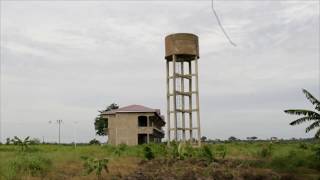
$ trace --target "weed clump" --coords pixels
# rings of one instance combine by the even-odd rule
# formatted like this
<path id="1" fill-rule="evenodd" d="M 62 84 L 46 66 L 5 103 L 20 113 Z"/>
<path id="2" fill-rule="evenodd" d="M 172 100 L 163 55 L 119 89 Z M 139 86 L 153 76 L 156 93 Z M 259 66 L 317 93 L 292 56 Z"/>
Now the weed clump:
<path id="1" fill-rule="evenodd" d="M 108 164 L 109 160 L 106 158 L 100 159 L 94 158 L 83 156 L 80 158 L 85 161 L 84 162 L 85 174 L 87 175 L 93 172 L 95 172 L 96 175 L 98 179 L 101 179 L 101 175 L 103 170 L 108 173 L 109 172 L 107 164 Z"/>
<path id="2" fill-rule="evenodd" d="M 306 143 L 299 143 L 299 148 L 302 149 L 308 149 L 308 147 Z"/>
<path id="3" fill-rule="evenodd" d="M 154 159 L 154 153 L 153 153 L 151 148 L 149 146 L 145 146 L 143 150 L 144 154 L 144 157 L 148 160 Z"/>
<path id="4" fill-rule="evenodd" d="M 12 178 L 16 177 L 22 174 L 28 174 L 32 176 L 41 176 L 43 177 L 50 169 L 52 165 L 52 163 L 50 159 L 44 157 L 37 154 L 33 155 L 29 155 L 27 156 L 25 155 L 21 155 L 17 157 L 9 163 L 9 168 L 12 172 L 11 176 L 13 176 Z"/>
<path id="5" fill-rule="evenodd" d="M 168 152 L 169 158 L 176 159 L 179 157 L 178 145 L 177 144 L 174 140 L 172 143 L 171 141 L 170 147 L 169 145 Z"/>
<path id="6" fill-rule="evenodd" d="M 179 159 L 183 159 L 192 157 L 193 153 L 193 149 L 191 145 L 189 144 L 191 143 L 180 143 L 178 147 L 178 153 Z"/>
<path id="7" fill-rule="evenodd" d="M 318 147 L 316 147 L 312 150 L 314 150 L 314 154 L 317 160 L 320 161 L 320 146 Z"/>
<path id="8" fill-rule="evenodd" d="M 109 160 L 105 158 L 101 159 L 92 158 L 83 156 L 84 157 L 80 157 L 85 161 L 84 163 L 84 167 L 86 171 L 86 174 L 90 174 L 90 173 L 95 171 L 98 178 L 99 180 L 101 177 L 102 170 L 106 170 L 104 171 L 109 172 L 108 167 L 107 165 Z"/>
<path id="9" fill-rule="evenodd" d="M 311 166 L 309 157 L 304 154 L 300 149 L 300 151 L 296 150 L 290 150 L 287 154 L 281 155 L 276 156 L 271 159 L 271 164 L 270 162 L 271 167 L 275 169 L 282 170 L 291 171 L 298 167 L 307 166 Z"/>
<path id="10" fill-rule="evenodd" d="M 262 148 L 258 153 L 259 156 L 263 158 L 266 158 L 271 156 L 272 154 L 272 144 L 268 144 L 270 145 L 264 146 Z"/>
<path id="11" fill-rule="evenodd" d="M 215 154 L 219 155 L 223 160 L 226 156 L 227 154 L 227 149 L 225 145 L 221 145 L 217 146 Z"/>
<path id="12" fill-rule="evenodd" d="M 313 159 L 310 163 L 310 167 L 315 169 L 320 170 L 320 146 L 316 147 L 314 147 L 313 150 L 313 154 L 311 155 L 311 159 Z"/>
<path id="13" fill-rule="evenodd" d="M 204 159 L 209 162 L 212 162 L 214 160 L 214 156 L 209 146 L 207 145 L 203 145 L 200 150 L 200 155 L 199 157 Z"/>
<path id="14" fill-rule="evenodd" d="M 114 152 L 117 156 L 121 156 L 123 153 L 124 152 L 128 149 L 128 146 L 125 144 L 121 144 L 119 145 L 115 148 Z"/>

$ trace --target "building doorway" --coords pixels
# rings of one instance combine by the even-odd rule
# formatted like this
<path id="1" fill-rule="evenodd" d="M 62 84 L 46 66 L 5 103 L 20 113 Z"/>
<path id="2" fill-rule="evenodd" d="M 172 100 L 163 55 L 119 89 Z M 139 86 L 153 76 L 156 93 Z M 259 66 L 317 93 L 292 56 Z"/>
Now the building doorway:
<path id="1" fill-rule="evenodd" d="M 147 134 L 138 134 L 138 142 L 139 146 L 141 144 L 147 144 L 148 143 L 147 140 Z"/>

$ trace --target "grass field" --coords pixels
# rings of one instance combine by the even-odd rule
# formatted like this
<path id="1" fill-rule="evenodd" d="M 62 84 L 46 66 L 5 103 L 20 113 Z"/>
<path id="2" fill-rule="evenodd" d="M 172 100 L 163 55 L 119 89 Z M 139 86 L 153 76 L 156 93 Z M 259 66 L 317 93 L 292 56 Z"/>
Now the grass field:
<path id="1" fill-rule="evenodd" d="M 65 179 L 311 179 L 320 180 L 320 146 L 319 142 L 314 142 L 280 142 L 276 143 L 266 142 L 229 142 L 214 144 L 207 144 L 199 148 L 194 148 L 186 144 L 176 145 L 169 147 L 163 144 L 155 144 L 130 147 L 123 145 L 116 146 L 104 145 L 81 145 L 75 148 L 71 145 L 34 145 L 30 146 L 23 152 L 19 146 L 13 145 L 0 145 L 1 160 L 0 163 L 0 175 L 1 179 L 54 179 L 58 180 Z M 86 173 L 87 168 L 84 166 L 85 162 L 84 157 L 101 159 L 108 158 L 108 172 L 102 170 L 101 176 L 97 176 L 95 172 L 90 173 Z"/>

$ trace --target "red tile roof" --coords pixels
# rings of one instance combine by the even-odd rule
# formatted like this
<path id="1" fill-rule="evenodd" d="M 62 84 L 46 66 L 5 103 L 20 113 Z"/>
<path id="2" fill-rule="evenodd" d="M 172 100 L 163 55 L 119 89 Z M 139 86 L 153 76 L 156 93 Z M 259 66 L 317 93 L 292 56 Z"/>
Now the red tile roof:
<path id="1" fill-rule="evenodd" d="M 117 109 L 109 111 L 105 111 L 101 114 L 112 114 L 124 112 L 155 112 L 160 114 L 160 110 L 158 109 L 154 109 L 140 105 L 131 105 L 127 106 Z"/>
<path id="2" fill-rule="evenodd" d="M 105 111 L 101 113 L 104 115 L 109 115 L 119 113 L 134 112 L 138 112 L 143 113 L 148 112 L 155 113 L 163 122 L 165 124 L 164 118 L 165 117 L 160 114 L 160 109 L 154 109 L 140 105 L 131 105 L 127 106 L 117 109 L 109 111 Z"/>

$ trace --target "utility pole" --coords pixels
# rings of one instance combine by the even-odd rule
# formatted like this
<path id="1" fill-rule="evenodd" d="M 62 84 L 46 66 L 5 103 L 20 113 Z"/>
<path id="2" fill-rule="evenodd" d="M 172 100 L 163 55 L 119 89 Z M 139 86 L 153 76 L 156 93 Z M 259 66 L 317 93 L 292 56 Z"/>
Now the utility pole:
<path id="1" fill-rule="evenodd" d="M 75 121 L 74 122 L 74 148 L 76 148 L 76 144 L 78 143 L 76 143 L 77 139 L 77 123 L 79 122 Z"/>
<path id="2" fill-rule="evenodd" d="M 57 120 L 57 121 L 59 128 L 59 145 L 61 142 L 61 126 L 62 120 Z"/>
<path id="3" fill-rule="evenodd" d="M 58 134 L 58 144 L 60 144 L 61 140 L 61 123 L 64 121 L 60 120 L 56 120 L 57 125 L 58 123 L 58 129 L 59 127 L 58 131 L 59 129 Z M 50 125 L 52 122 L 53 121 L 49 121 Z"/>

